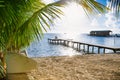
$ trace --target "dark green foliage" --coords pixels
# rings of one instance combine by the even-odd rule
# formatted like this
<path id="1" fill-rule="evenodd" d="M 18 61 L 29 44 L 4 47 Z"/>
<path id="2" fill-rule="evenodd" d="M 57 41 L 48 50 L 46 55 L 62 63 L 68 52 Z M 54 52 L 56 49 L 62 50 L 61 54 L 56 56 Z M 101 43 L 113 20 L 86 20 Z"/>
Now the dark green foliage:
<path id="1" fill-rule="evenodd" d="M 30 43 L 36 39 L 40 39 L 43 35 L 43 31 L 47 31 L 46 29 L 47 27 L 50 28 L 50 24 L 53 24 L 52 18 L 56 18 L 60 16 L 57 14 L 62 14 L 62 11 L 57 7 L 61 7 L 60 6 L 57 2 L 55 3 L 49 4 L 47 5 L 42 2 L 39 0 L 4 0 L 5 4 L 5 7 L 1 8 L 0 9 L 0 31 L 0 47 L 7 50 L 20 50 L 20 49 L 25 47 L 29 45 Z"/>

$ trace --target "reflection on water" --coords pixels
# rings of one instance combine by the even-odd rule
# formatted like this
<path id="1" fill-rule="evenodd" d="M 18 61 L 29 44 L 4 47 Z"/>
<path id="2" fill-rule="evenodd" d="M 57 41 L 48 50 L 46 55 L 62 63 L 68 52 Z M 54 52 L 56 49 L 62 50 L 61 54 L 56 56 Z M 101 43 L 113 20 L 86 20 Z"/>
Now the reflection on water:
<path id="1" fill-rule="evenodd" d="M 47 39 L 50 38 L 54 38 L 56 36 L 61 39 L 72 39 L 73 41 L 77 41 L 82 42 L 94 44 L 102 45 L 114 47 L 120 47 L 120 37 L 104 37 L 90 36 L 86 34 L 56 34 L 50 33 L 52 34 L 45 34 L 43 39 L 41 41 L 37 42 L 37 41 L 32 43 L 27 50 L 29 55 L 29 57 L 39 57 L 54 56 L 62 56 L 66 55 L 70 56 L 75 55 L 81 55 L 81 53 L 76 51 L 76 50 L 71 49 L 73 48 L 63 46 L 61 45 L 53 45 L 48 43 Z M 108 52 L 110 51 L 108 50 L 107 50 Z M 96 50 L 97 52 L 97 49 Z"/>

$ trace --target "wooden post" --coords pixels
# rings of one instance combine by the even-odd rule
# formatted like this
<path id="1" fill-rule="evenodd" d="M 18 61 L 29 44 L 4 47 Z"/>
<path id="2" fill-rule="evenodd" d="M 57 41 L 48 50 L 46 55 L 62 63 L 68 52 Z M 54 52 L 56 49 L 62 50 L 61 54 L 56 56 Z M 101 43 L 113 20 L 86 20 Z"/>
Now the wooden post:
<path id="1" fill-rule="evenodd" d="M 60 40 L 60 44 L 62 44 L 62 40 Z"/>
<path id="2" fill-rule="evenodd" d="M 77 42 L 77 51 L 79 50 L 78 47 L 79 49 L 79 44 Z"/>
<path id="3" fill-rule="evenodd" d="M 53 45 L 55 43 L 53 39 L 52 41 Z"/>
<path id="4" fill-rule="evenodd" d="M 67 41 L 65 41 L 65 45 L 67 46 Z"/>
<path id="5" fill-rule="evenodd" d="M 79 52 L 81 49 L 81 44 L 79 42 Z"/>
<path id="6" fill-rule="evenodd" d="M 70 43 L 68 40 L 68 46 L 69 48 L 69 43 Z"/>
<path id="7" fill-rule="evenodd" d="M 66 41 L 65 39 L 64 44 L 66 47 Z"/>
<path id="8" fill-rule="evenodd" d="M 116 50 L 112 50 L 114 51 L 115 54 L 116 52 Z"/>
<path id="9" fill-rule="evenodd" d="M 68 46 L 68 41 L 66 39 L 66 46 Z"/>
<path id="10" fill-rule="evenodd" d="M 100 52 L 100 47 L 98 47 L 98 55 Z"/>
<path id="11" fill-rule="evenodd" d="M 83 50 L 85 53 L 85 44 L 83 44 Z"/>
<path id="12" fill-rule="evenodd" d="M 89 53 L 89 44 L 87 47 L 87 53 Z"/>
<path id="13" fill-rule="evenodd" d="M 59 44 L 59 40 L 57 40 L 57 44 Z"/>
<path id="14" fill-rule="evenodd" d="M 103 52 L 105 55 L 105 48 L 103 48 Z"/>
<path id="15" fill-rule="evenodd" d="M 66 39 L 66 46 L 68 46 L 68 41 Z"/>
<path id="16" fill-rule="evenodd" d="M 94 53 L 94 46 L 92 46 L 92 53 Z"/>
<path id="17" fill-rule="evenodd" d="M 65 39 L 65 46 L 67 46 L 67 41 Z"/>
<path id="18" fill-rule="evenodd" d="M 66 39 L 65 41 L 65 47 L 66 45 Z"/>
<path id="19" fill-rule="evenodd" d="M 72 42 L 72 48 L 74 48 L 74 42 Z"/>
<path id="20" fill-rule="evenodd" d="M 63 45 L 65 46 L 65 41 L 64 39 Z"/>
<path id="21" fill-rule="evenodd" d="M 69 48 L 69 41 L 67 41 L 67 45 Z"/>

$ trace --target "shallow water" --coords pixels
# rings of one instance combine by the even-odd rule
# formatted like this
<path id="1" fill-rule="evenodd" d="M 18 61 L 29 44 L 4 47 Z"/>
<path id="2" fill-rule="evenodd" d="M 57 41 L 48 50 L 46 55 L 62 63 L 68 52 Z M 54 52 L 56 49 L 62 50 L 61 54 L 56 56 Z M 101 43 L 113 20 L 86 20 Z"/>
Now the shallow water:
<path id="1" fill-rule="evenodd" d="M 29 58 L 30 57 L 39 57 L 54 56 L 62 56 L 69 55 L 67 56 L 77 55 L 81 55 L 81 53 L 69 47 L 67 47 L 60 45 L 53 45 L 48 43 L 48 38 L 54 38 L 56 36 L 61 39 L 72 39 L 73 41 L 77 41 L 82 42 L 94 44 L 102 45 L 114 47 L 120 47 L 120 37 L 104 37 L 90 36 L 87 34 L 62 34 L 50 33 L 48 34 L 49 33 L 45 34 L 43 39 L 40 41 L 33 42 L 28 48 L 27 50 Z M 105 52 L 113 52 L 109 50 L 108 50 Z M 97 51 L 96 49 L 95 52 Z"/>

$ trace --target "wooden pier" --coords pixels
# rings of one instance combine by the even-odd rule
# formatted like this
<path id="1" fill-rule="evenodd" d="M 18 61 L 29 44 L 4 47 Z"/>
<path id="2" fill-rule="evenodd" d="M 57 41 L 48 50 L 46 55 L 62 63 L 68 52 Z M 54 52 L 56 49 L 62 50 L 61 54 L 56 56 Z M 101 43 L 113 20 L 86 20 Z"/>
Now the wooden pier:
<path id="1" fill-rule="evenodd" d="M 71 47 L 76 50 L 81 52 L 88 53 L 95 53 L 96 48 L 97 50 L 98 55 L 99 54 L 99 52 L 100 54 L 102 49 L 102 53 L 106 53 L 106 49 L 111 50 L 115 53 L 118 51 L 120 51 L 120 48 L 116 48 L 108 46 L 98 45 L 86 43 L 73 41 L 71 40 L 57 39 L 48 39 L 48 41 L 50 44 L 63 45 L 69 47 Z M 71 42 L 71 46 L 70 44 Z"/>

